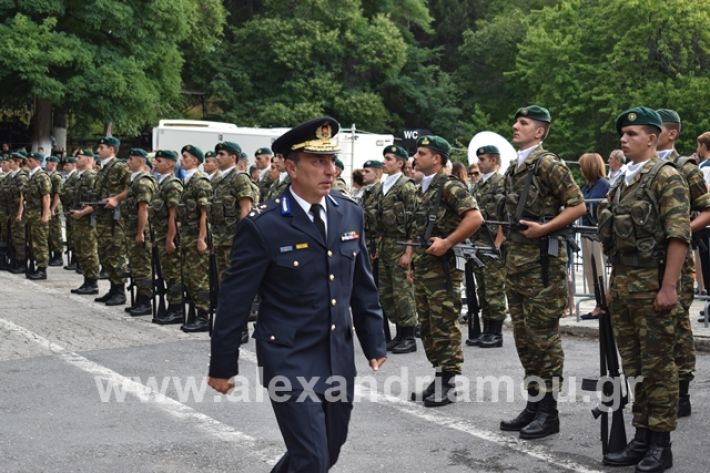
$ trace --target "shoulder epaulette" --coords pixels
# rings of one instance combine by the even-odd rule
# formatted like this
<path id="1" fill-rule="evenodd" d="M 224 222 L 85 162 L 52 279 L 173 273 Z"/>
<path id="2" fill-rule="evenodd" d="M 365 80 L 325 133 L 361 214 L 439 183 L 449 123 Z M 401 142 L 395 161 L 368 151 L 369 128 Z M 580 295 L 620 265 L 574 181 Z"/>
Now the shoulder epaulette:
<path id="1" fill-rule="evenodd" d="M 348 201 L 356 205 L 358 205 L 356 201 L 352 199 L 352 197 L 337 190 L 333 189 L 332 189 L 329 195 L 333 197 L 334 198 L 342 199 L 343 200 Z"/>
<path id="2" fill-rule="evenodd" d="M 272 201 L 254 206 L 247 216 L 253 219 L 257 219 L 264 214 L 279 207 L 272 199 Z"/>

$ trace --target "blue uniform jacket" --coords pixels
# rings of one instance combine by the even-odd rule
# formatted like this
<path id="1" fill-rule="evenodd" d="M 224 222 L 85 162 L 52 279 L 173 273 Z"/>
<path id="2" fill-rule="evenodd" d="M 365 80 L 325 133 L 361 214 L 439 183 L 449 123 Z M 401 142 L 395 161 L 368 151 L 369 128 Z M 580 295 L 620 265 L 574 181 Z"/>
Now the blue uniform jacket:
<path id="1" fill-rule="evenodd" d="M 262 299 L 254 335 L 259 366 L 263 368 L 263 384 L 267 387 L 272 377 L 281 376 L 288 378 L 293 389 L 300 389 L 302 384 L 296 377 L 319 380 L 313 387 L 315 392 L 322 393 L 329 387 L 328 377 L 340 376 L 338 383 L 346 382 L 351 393 L 356 372 L 354 362 L 353 327 L 367 359 L 386 357 L 382 312 L 364 241 L 362 211 L 358 205 L 336 192 L 327 197 L 327 242 L 323 241 L 316 227 L 293 198 L 289 187 L 281 197 L 270 202 L 239 223 L 229 266 L 221 286 L 211 345 L 210 377 L 228 378 L 238 374 L 238 356 L 241 330 L 247 321 L 253 297 L 258 293 Z"/>

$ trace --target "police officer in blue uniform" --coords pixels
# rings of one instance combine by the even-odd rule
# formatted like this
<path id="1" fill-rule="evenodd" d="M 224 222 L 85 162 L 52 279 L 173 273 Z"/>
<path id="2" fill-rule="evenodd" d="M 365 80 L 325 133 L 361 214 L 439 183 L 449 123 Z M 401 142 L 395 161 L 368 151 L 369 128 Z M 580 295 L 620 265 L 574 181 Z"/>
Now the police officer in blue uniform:
<path id="1" fill-rule="evenodd" d="M 335 159 L 338 148 L 333 138 L 340 128 L 338 122 L 331 117 L 323 117 L 300 124 L 273 142 L 273 151 L 284 155 L 291 184 L 279 198 L 255 208 L 238 226 L 230 265 L 222 284 L 211 343 L 211 357 L 208 383 L 218 391 L 226 394 L 233 386 L 232 377 L 237 374 L 241 330 L 249 317 L 249 302 L 258 293 L 262 300 L 254 334 L 258 363 L 263 370 L 262 382 L 269 391 L 273 409 L 288 451 L 271 471 L 279 473 L 325 473 L 336 461 L 347 434 L 354 393 L 355 368 L 353 339 L 355 332 L 371 368 L 377 371 L 385 360 L 386 352 L 382 314 L 363 236 L 363 214 L 358 205 L 332 188 L 335 177 Z"/>

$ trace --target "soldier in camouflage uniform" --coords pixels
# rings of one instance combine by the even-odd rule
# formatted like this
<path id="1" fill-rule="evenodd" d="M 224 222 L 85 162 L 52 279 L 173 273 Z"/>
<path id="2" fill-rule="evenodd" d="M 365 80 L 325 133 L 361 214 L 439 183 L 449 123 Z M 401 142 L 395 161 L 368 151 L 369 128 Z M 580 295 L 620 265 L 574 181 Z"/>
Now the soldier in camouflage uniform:
<path id="1" fill-rule="evenodd" d="M 204 160 L 204 155 L 200 149 L 192 145 L 185 145 L 181 151 L 182 157 L 181 164 L 185 174 L 183 191 L 178 209 L 178 217 L 180 224 L 180 241 L 182 281 L 190 301 L 196 310 L 196 320 L 188 320 L 180 329 L 186 332 L 208 331 L 209 293 L 209 258 L 207 240 L 209 226 L 208 217 L 210 202 L 212 198 L 212 187 L 205 175 L 198 170 L 198 166 Z"/>
<path id="2" fill-rule="evenodd" d="M 127 166 L 131 173 L 129 187 L 125 198 L 121 198 L 121 212 L 124 217 L 125 225 L 126 244 L 131 278 L 136 290 L 136 297 L 134 305 L 124 310 L 132 316 L 148 315 L 152 313 L 152 290 L 153 286 L 152 271 L 152 243 L 150 234 L 149 209 L 158 187 L 147 163 L 147 152 L 140 148 L 134 148 L 130 150 Z"/>
<path id="3" fill-rule="evenodd" d="M 282 155 L 277 154 L 273 157 L 271 166 L 278 171 L 278 176 L 272 183 L 267 193 L 265 201 L 277 198 L 281 195 L 291 182 L 285 167 L 285 161 Z"/>
<path id="4" fill-rule="evenodd" d="M 49 266 L 62 266 L 63 262 L 62 255 L 63 250 L 62 239 L 62 227 L 61 218 L 62 208 L 60 199 L 63 183 L 63 179 L 62 175 L 57 169 L 60 159 L 56 156 L 49 156 L 46 160 L 46 164 L 45 169 L 51 180 L 50 207 L 51 217 L 49 225 L 49 247 L 50 255 Z"/>
<path id="5" fill-rule="evenodd" d="M 251 180 L 251 176 L 249 173 L 249 161 L 248 156 L 243 150 L 238 157 L 237 166 L 237 170 L 240 172 L 246 173 L 249 175 Z"/>
<path id="6" fill-rule="evenodd" d="M 360 204 L 363 209 L 366 244 L 370 258 L 373 264 L 373 270 L 375 270 L 375 282 L 378 280 L 376 268 L 378 231 L 377 216 L 377 197 L 381 192 L 382 162 L 375 160 L 368 160 L 363 165 L 363 177 L 364 189 Z"/>
<path id="7" fill-rule="evenodd" d="M 466 345 L 484 348 L 502 347 L 502 328 L 506 315 L 505 282 L 506 273 L 503 259 L 481 254 L 480 258 L 485 266 L 481 267 L 474 266 L 474 270 L 479 304 L 482 314 L 483 330 L 479 338 L 472 340 L 466 340 Z M 504 178 L 498 171 L 500 164 L 500 154 L 498 148 L 494 146 L 481 146 L 476 152 L 478 159 L 478 165 L 482 174 L 480 181 L 475 186 L 474 196 L 485 220 L 497 220 L 497 205 L 503 197 Z M 498 226 L 484 225 L 476 233 L 473 238 L 473 243 L 478 246 L 489 247 L 497 247 L 501 244 L 496 239 Z"/>
<path id="8" fill-rule="evenodd" d="M 153 322 L 162 325 L 179 323 L 183 322 L 183 314 L 184 306 L 182 296 L 182 285 L 179 254 L 177 247 L 177 210 L 180 203 L 183 190 L 182 182 L 174 175 L 175 166 L 177 161 L 177 153 L 166 150 L 158 150 L 155 155 L 154 168 L 159 175 L 158 182 L 158 190 L 155 194 L 151 207 L 150 219 L 152 232 L 153 242 L 158 251 L 163 278 L 166 285 L 168 306 L 165 313 L 156 313 L 156 317 Z"/>
<path id="9" fill-rule="evenodd" d="M 77 269 L 76 260 L 72 218 L 70 218 L 69 214 L 75 199 L 79 178 L 76 168 L 76 156 L 67 156 L 64 161 L 64 171 L 66 175 L 61 191 L 60 197 L 64 216 L 65 214 L 65 228 L 67 249 L 69 253 L 69 259 L 68 264 L 63 268 L 69 270 L 73 270 Z"/>
<path id="10" fill-rule="evenodd" d="M 35 272 L 27 274 L 27 278 L 33 280 L 47 280 L 46 269 L 49 262 L 49 222 L 51 217 L 50 204 L 52 185 L 50 177 L 40 166 L 44 158 L 40 153 L 30 153 L 27 158 L 27 162 L 29 170 L 29 179 L 24 194 L 24 211 L 26 218 L 26 224 L 29 228 L 29 245 L 32 257 L 36 264 Z"/>
<path id="11" fill-rule="evenodd" d="M 676 111 L 668 109 L 657 110 L 662 120 L 662 130 L 658 139 L 657 153 L 660 159 L 675 163 L 689 188 L 690 208 L 692 213 L 697 215 L 691 222 L 691 230 L 695 233 L 704 229 L 710 222 L 710 194 L 707 189 L 702 171 L 698 167 L 697 157 L 681 157 L 675 148 L 675 142 L 678 138 L 681 130 L 681 119 Z M 691 416 L 691 406 L 689 394 L 689 384 L 694 378 L 696 358 L 689 311 L 694 297 L 694 274 L 695 268 L 693 252 L 689 251 L 681 274 L 680 287 L 680 308 L 682 312 L 678 318 L 679 324 L 677 328 L 677 341 L 675 347 L 675 360 L 678 367 L 679 385 L 679 396 L 678 417 Z"/>
<path id="12" fill-rule="evenodd" d="M 126 303 L 124 280 L 126 272 L 126 251 L 124 227 L 120 212 L 120 201 L 126 194 L 130 179 L 130 173 L 125 163 L 116 158 L 121 141 L 114 137 L 106 137 L 99 140 L 97 150 L 101 158 L 101 168 L 96 177 L 94 194 L 97 200 L 104 201 L 105 205 L 98 205 L 92 209 L 95 214 L 97 242 L 101 264 L 106 271 L 111 285 L 109 291 L 101 297 L 95 299 L 96 302 L 102 302 L 109 306 L 122 305 Z"/>
<path id="13" fill-rule="evenodd" d="M 4 270 L 9 269 L 8 257 L 9 243 L 9 221 L 6 203 L 5 202 L 5 192 L 4 187 L 9 171 L 9 164 L 4 155 L 0 155 L 0 270 Z"/>
<path id="14" fill-rule="evenodd" d="M 342 176 L 344 169 L 344 164 L 340 159 L 336 159 L 335 162 L 336 169 L 335 180 L 333 187 L 333 189 L 338 191 L 346 195 L 349 193 L 347 183 Z"/>
<path id="15" fill-rule="evenodd" d="M 428 135 L 417 139 L 416 168 L 424 174 L 422 185 L 418 192 L 418 203 L 408 233 L 410 241 L 418 247 L 408 246 L 401 261 L 404 266 L 412 264 L 414 275 L 416 307 L 421 327 L 421 337 L 427 357 L 436 371 L 435 379 L 422 393 L 412 393 L 412 400 L 422 400 L 427 407 L 443 406 L 456 400 L 456 394 L 454 378 L 462 372 L 463 356 L 459 318 L 461 307 L 460 287 L 464 275 L 457 269 L 452 247 L 471 236 L 483 222 L 475 200 L 461 181 L 444 173 L 444 167 L 448 161 L 451 145 L 440 136 Z"/>
<path id="16" fill-rule="evenodd" d="M 255 156 L 255 165 L 259 172 L 257 182 L 260 192 L 260 201 L 264 201 L 266 199 L 267 193 L 272 183 L 270 176 L 270 165 L 273 155 L 273 151 L 267 147 L 256 149 Z"/>
<path id="17" fill-rule="evenodd" d="M 552 234 L 569 225 L 586 213 L 583 196 L 567 166 L 554 154 L 543 149 L 541 143 L 548 133 L 551 120 L 549 110 L 533 104 L 517 110 L 513 127 L 513 142 L 519 149 L 517 162 L 512 162 L 505 174 L 506 214 L 511 223 L 506 242 L 506 293 L 512 321 L 517 352 L 524 370 L 528 397 L 526 408 L 514 419 L 501 422 L 500 429 L 507 431 L 520 431 L 520 438 L 531 439 L 540 438 L 560 431 L 556 395 L 562 383 L 564 357 L 559 330 L 559 320 L 567 305 L 567 255 L 565 238 Z"/>
<path id="18" fill-rule="evenodd" d="M 94 187 L 97 173 L 93 170 L 95 162 L 92 149 L 82 149 L 76 152 L 77 180 L 73 194 L 72 200 L 67 203 L 69 209 L 74 245 L 78 264 L 82 271 L 84 280 L 82 286 L 71 290 L 72 294 L 89 295 L 98 294 L 99 262 L 96 229 L 96 217 L 91 206 L 82 206 L 82 202 L 90 202 L 96 199 Z"/>
<path id="19" fill-rule="evenodd" d="M 218 166 L 215 152 L 210 150 L 204 153 L 204 159 L 203 168 L 205 176 L 211 181 L 219 174 Z"/>
<path id="20" fill-rule="evenodd" d="M 395 354 L 416 352 L 415 328 L 417 324 L 413 283 L 407 279 L 408 265 L 403 265 L 401 260 L 406 248 L 400 243 L 408 240 L 408 231 L 416 204 L 416 188 L 412 181 L 403 174 L 403 168 L 408 158 L 408 153 L 404 148 L 393 145 L 383 149 L 383 170 L 386 176 L 375 194 L 377 235 L 379 239 L 377 248 L 378 284 L 381 305 L 388 319 L 395 324 L 397 331 L 388 348 Z"/>
<path id="21" fill-rule="evenodd" d="M 5 199 L 11 228 L 14 259 L 10 272 L 14 274 L 24 273 L 26 270 L 26 253 L 25 230 L 26 218 L 24 212 L 24 194 L 29 178 L 27 171 L 23 167 L 25 164 L 27 155 L 23 152 L 13 152 L 10 157 L 11 165 L 10 164 L 11 171 L 6 180 L 5 186 L 6 194 Z"/>
<path id="22" fill-rule="evenodd" d="M 681 174 L 670 164 L 659 159 L 656 154 L 657 139 L 661 129 L 661 118 L 657 112 L 646 107 L 636 107 L 621 113 L 616 122 L 623 152 L 630 160 L 624 177 L 619 179 L 609 191 L 610 209 L 601 208 L 599 214 L 599 234 L 612 266 L 610 287 L 612 323 L 626 377 L 636 377 L 633 407 L 633 424 L 636 428 L 635 436 L 623 451 L 605 455 L 603 463 L 621 466 L 637 464 L 636 472 L 661 472 L 673 465 L 669 433 L 676 428 L 678 403 L 678 368 L 675 362 L 674 348 L 679 317 L 685 315 L 678 308 L 680 303 L 677 287 L 691 237 L 689 192 Z"/>

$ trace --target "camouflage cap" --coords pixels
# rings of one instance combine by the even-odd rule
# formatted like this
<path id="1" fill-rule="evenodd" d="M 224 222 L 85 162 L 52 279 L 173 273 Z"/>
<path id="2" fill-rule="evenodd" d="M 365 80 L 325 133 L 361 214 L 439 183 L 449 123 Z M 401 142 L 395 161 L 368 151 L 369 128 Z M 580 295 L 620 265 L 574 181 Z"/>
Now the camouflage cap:
<path id="1" fill-rule="evenodd" d="M 132 148 L 129 152 L 129 157 L 135 156 L 136 157 L 147 158 L 147 153 L 144 149 L 140 148 Z"/>
<path id="2" fill-rule="evenodd" d="M 528 105 L 530 106 L 518 108 L 514 117 L 516 119 L 520 116 L 522 116 L 546 123 L 551 123 L 551 115 L 548 109 L 538 105 Z"/>
<path id="3" fill-rule="evenodd" d="M 448 141 L 441 137 L 436 135 L 426 135 L 419 138 L 416 143 L 416 147 L 426 147 L 431 149 L 436 152 L 438 152 L 448 157 L 451 149 L 451 146 Z"/>
<path id="4" fill-rule="evenodd" d="M 403 160 L 407 160 L 409 157 L 407 150 L 400 146 L 396 145 L 386 146 L 383 150 L 383 156 L 389 154 L 393 154 L 397 158 Z"/>
<path id="5" fill-rule="evenodd" d="M 174 161 L 177 161 L 178 157 L 177 153 L 175 151 L 169 150 L 157 150 L 155 153 L 155 158 L 159 158 L 166 159 Z"/>
<path id="6" fill-rule="evenodd" d="M 656 111 L 660 116 L 663 123 L 674 123 L 681 124 L 681 120 L 679 114 L 675 110 L 663 108 L 664 109 L 657 109 Z"/>
<path id="7" fill-rule="evenodd" d="M 302 152 L 319 155 L 332 155 L 340 152 L 337 142 L 333 139 L 340 129 L 339 123 L 333 118 L 328 116 L 324 116 L 300 124 L 285 133 L 275 140 L 272 145 L 273 151 L 287 157 L 292 152 Z"/>
<path id="8" fill-rule="evenodd" d="M 262 155 L 273 155 L 274 153 L 271 148 L 267 147 L 260 147 L 262 148 L 258 148 L 255 152 L 255 156 Z"/>
<path id="9" fill-rule="evenodd" d="M 383 163 L 381 161 L 373 160 L 368 160 L 363 164 L 363 168 L 376 168 L 378 169 L 383 167 Z"/>
<path id="10" fill-rule="evenodd" d="M 108 136 L 100 138 L 97 144 L 101 146 L 101 144 L 118 148 L 120 147 L 120 141 L 118 138 L 111 136 Z"/>
<path id="11" fill-rule="evenodd" d="M 181 150 L 181 154 L 186 152 L 195 157 L 198 161 L 198 162 L 202 163 L 204 159 L 204 155 L 201 149 L 197 148 L 196 146 L 190 145 L 185 145 Z"/>
<path id="12" fill-rule="evenodd" d="M 237 143 L 226 141 L 217 144 L 215 148 L 216 153 L 223 150 L 230 154 L 235 154 L 238 158 L 242 151 L 241 147 Z"/>
<path id="13" fill-rule="evenodd" d="M 662 122 L 661 116 L 653 109 L 643 106 L 638 106 L 625 111 L 618 116 L 616 120 L 616 128 L 619 135 L 622 135 L 622 128 L 626 126 L 637 125 L 649 125 L 661 130 Z"/>
<path id="14" fill-rule="evenodd" d="M 489 154 L 498 155 L 500 154 L 499 150 L 496 146 L 490 145 L 485 145 L 487 146 L 482 146 L 477 149 L 476 152 L 476 156 L 480 156 L 484 154 Z"/>

